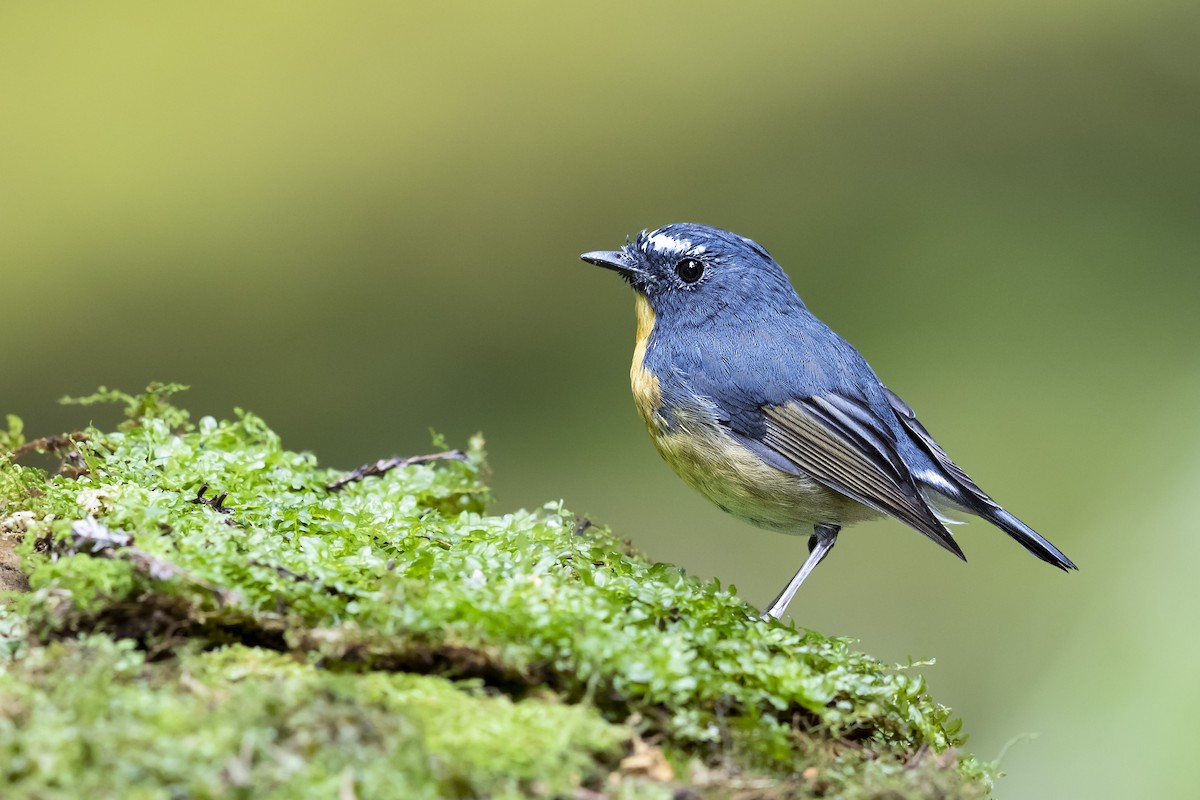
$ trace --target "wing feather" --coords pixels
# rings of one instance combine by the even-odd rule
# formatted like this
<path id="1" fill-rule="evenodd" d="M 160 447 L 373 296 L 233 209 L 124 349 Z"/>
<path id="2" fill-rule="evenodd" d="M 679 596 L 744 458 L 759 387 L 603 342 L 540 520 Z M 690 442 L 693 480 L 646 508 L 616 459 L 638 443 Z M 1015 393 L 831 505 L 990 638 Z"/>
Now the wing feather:
<path id="1" fill-rule="evenodd" d="M 866 406 L 840 394 L 826 393 L 819 396 L 795 399 L 781 404 L 764 406 L 765 428 L 761 441 L 818 481 L 867 506 L 894 517 L 914 528 L 959 557 L 965 559 L 960 548 L 923 499 L 911 475 L 895 448 L 895 433 Z"/>
<path id="2" fill-rule="evenodd" d="M 922 446 L 942 469 L 961 489 L 968 496 L 985 508 L 999 508 L 998 504 L 989 496 L 957 465 L 918 419 L 910 406 L 891 390 L 885 388 L 885 393 L 890 404 L 903 425 Z"/>

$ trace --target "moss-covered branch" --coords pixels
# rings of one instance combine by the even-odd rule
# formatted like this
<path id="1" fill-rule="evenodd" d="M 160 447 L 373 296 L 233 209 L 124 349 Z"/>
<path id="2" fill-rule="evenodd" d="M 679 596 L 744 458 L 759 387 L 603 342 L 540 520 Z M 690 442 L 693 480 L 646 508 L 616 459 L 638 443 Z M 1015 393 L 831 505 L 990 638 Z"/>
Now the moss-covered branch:
<path id="1" fill-rule="evenodd" d="M 696 581 L 670 565 L 649 563 L 603 530 L 581 525 L 558 503 L 502 516 L 487 515 L 481 440 L 472 441 L 463 460 L 408 464 L 342 485 L 310 455 L 287 451 L 264 422 L 250 413 L 192 421 L 168 399 L 175 387 L 156 386 L 135 397 L 109 391 L 90 399 L 126 402 L 129 420 L 116 431 L 91 430 L 26 444 L 17 419 L 0 438 L 0 553 L 15 546 L 30 587 L 1 606 L 0 773 L 8 797 L 88 794 L 133 796 L 490 797 L 565 796 L 668 797 L 685 786 L 701 796 L 985 797 L 991 784 L 983 768 L 962 753 L 957 721 L 926 695 L 921 678 L 855 652 L 847 641 L 757 620 L 755 611 L 719 584 Z M 66 467 L 55 475 L 22 464 L 30 449 L 54 451 Z"/>

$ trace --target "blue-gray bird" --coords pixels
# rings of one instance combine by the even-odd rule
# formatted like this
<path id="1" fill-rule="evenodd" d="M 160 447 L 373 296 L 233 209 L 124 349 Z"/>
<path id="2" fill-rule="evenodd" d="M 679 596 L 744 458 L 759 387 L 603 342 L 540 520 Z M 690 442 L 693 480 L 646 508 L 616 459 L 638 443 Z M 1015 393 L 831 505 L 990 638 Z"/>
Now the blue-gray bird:
<path id="1" fill-rule="evenodd" d="M 807 560 L 762 616 L 779 619 L 810 572 L 830 551 L 842 526 L 883 515 L 892 515 L 965 561 L 964 554 L 942 522 L 950 512 L 966 512 L 989 520 L 1040 559 L 1067 571 L 1078 567 L 1059 549 L 990 498 L 953 462 L 902 399 L 885 387 L 857 350 L 814 316 L 800 299 L 783 270 L 763 247 L 746 237 L 704 225 L 682 223 L 643 233 L 619 250 L 584 253 L 582 260 L 618 272 L 636 291 L 636 342 L 631 370 L 633 397 L 660 454 L 685 481 L 727 512 L 761 527 L 793 534 L 809 533 Z"/>

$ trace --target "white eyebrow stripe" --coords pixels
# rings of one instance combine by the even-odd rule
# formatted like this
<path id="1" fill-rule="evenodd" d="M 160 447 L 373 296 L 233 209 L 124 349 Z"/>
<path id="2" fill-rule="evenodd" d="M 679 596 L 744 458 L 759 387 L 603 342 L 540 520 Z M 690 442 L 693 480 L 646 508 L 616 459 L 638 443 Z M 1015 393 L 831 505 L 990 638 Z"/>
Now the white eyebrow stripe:
<path id="1" fill-rule="evenodd" d="M 684 239 L 677 239 L 666 234 L 660 233 L 656 233 L 648 238 L 647 243 L 655 249 L 666 252 L 673 252 L 677 253 L 685 251 L 692 246 L 692 241 Z"/>

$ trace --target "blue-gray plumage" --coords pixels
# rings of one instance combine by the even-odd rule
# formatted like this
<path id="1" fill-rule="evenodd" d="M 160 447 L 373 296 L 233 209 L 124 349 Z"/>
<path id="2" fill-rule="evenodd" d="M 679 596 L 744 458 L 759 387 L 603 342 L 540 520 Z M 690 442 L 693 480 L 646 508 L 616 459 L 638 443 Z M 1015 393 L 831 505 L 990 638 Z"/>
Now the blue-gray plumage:
<path id="1" fill-rule="evenodd" d="M 764 528 L 810 534 L 808 560 L 762 616 L 780 618 L 801 583 L 833 546 L 841 526 L 884 514 L 896 517 L 964 560 L 963 553 L 941 521 L 943 511 L 965 511 L 992 522 L 1039 558 L 1065 570 L 1077 568 L 1066 555 L 987 496 L 946 454 L 901 399 L 885 387 L 856 349 L 816 318 L 798 297 L 785 273 L 762 247 L 745 237 L 699 224 L 673 224 L 640 236 L 620 250 L 588 252 L 581 259 L 617 271 L 637 292 L 637 340 L 630 374 L 635 400 L 659 452 L 683 479 L 725 510 Z"/>

